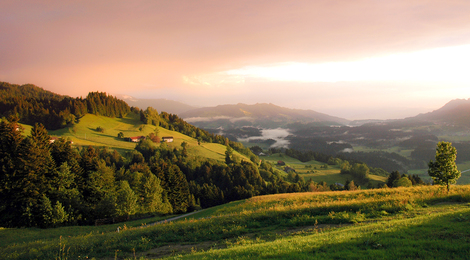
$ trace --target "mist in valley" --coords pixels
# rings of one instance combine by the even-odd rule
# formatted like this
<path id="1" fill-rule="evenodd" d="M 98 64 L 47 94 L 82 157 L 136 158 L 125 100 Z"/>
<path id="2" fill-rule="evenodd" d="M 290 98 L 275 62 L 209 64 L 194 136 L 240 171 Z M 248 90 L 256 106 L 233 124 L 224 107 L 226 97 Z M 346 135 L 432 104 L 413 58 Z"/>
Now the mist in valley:
<path id="1" fill-rule="evenodd" d="M 269 147 L 274 148 L 288 148 L 290 141 L 286 139 L 291 134 L 288 129 L 278 128 L 275 129 L 262 129 L 261 132 L 261 136 L 253 136 L 245 138 L 238 138 L 239 143 L 240 142 L 248 142 L 256 140 L 261 141 L 272 140 L 276 141 Z"/>

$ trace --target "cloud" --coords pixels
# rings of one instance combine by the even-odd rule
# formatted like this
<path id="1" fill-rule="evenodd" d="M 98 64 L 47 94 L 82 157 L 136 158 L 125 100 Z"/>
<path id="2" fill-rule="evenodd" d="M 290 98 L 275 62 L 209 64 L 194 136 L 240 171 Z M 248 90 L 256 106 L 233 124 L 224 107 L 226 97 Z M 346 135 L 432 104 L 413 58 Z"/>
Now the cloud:
<path id="1" fill-rule="evenodd" d="M 470 45 L 441 48 L 416 52 L 395 54 L 382 57 L 374 57 L 356 61 L 313 64 L 306 63 L 290 62 L 274 64 L 270 64 L 262 66 L 249 66 L 238 69 L 231 70 L 220 73 L 230 76 L 261 78 L 266 80 L 277 81 L 320 82 L 361 81 L 421 81 L 434 82 L 436 81 L 470 83 L 467 70 L 470 65 Z"/>
<path id="2" fill-rule="evenodd" d="M 333 111 L 334 107 L 354 106 L 358 109 L 370 103 L 384 103 L 396 96 L 401 99 L 395 103 L 419 103 L 424 91 L 417 87 L 431 87 L 433 93 L 442 93 L 446 89 L 465 89 L 460 82 L 440 85 L 438 91 L 431 82 L 410 84 L 406 82 L 380 82 L 365 72 L 374 68 L 373 57 L 390 57 L 398 53 L 413 53 L 418 51 L 470 44 L 470 2 L 465 0 L 444 1 L 432 0 L 385 1 L 367 0 L 345 1 L 267 1 L 208 1 L 130 1 L 119 0 L 91 1 L 7 1 L 0 1 L 0 64 L 1 80 L 19 84 L 32 83 L 61 94 L 77 96 L 96 90 L 146 97 L 174 99 L 197 105 L 211 105 L 242 102 L 246 103 L 269 102 L 303 108 Z M 291 65 L 289 75 L 277 70 L 270 78 L 289 79 L 288 84 L 257 77 L 240 71 L 247 68 L 265 69 L 264 64 Z M 445 72 L 446 63 L 436 64 L 432 60 L 427 62 L 432 80 L 439 80 L 438 68 Z M 333 77 L 335 73 L 328 67 L 343 66 L 342 80 L 357 80 L 353 85 L 340 82 Z M 397 85 L 410 91 L 405 95 L 397 96 L 390 86 Z M 409 67 L 397 65 L 389 69 L 404 74 Z M 307 72 L 316 70 L 321 82 L 311 79 Z M 447 71 L 448 76 L 441 78 L 447 81 L 461 72 Z M 289 81 L 294 75 L 299 80 L 304 79 L 303 84 Z M 348 75 L 347 70 L 359 64 L 357 68 Z M 437 101 L 434 94 L 426 102 Z M 374 71 L 375 76 L 380 76 L 383 71 Z M 426 75 L 425 69 L 415 75 Z M 238 70 L 234 74 L 219 73 Z M 462 63 L 461 68 L 468 67 L 468 63 Z M 401 81 L 409 79 L 402 75 Z M 379 86 L 374 89 L 367 84 Z"/>

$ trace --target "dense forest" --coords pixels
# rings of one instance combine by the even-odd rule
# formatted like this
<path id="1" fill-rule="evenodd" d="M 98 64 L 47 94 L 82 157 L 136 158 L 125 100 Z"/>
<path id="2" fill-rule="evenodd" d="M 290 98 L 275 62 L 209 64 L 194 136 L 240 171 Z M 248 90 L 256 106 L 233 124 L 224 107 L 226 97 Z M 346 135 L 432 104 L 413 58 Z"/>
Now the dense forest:
<path id="1" fill-rule="evenodd" d="M 265 194 L 314 190 L 317 184 L 311 182 L 307 183 L 297 175 L 296 182 L 288 182 L 277 173 L 269 164 L 262 162 L 259 167 L 249 161 L 239 161 L 230 153 L 231 149 L 228 145 L 225 163 L 206 159 L 189 159 L 184 146 L 179 149 L 167 147 L 164 143 L 157 145 L 149 139 L 140 141 L 134 150 L 122 157 L 118 152 L 91 147 L 76 148 L 68 141 L 61 138 L 52 143 L 45 128 L 40 124 L 35 124 L 29 136 L 24 137 L 22 128 L 14 118 L 0 122 L 0 165 L 0 226 L 32 226 L 47 227 L 68 224 L 91 224 L 99 218 L 152 214 L 181 213 L 204 207 L 212 206 L 257 195 Z"/>
<path id="2" fill-rule="evenodd" d="M 123 101 L 104 93 L 94 92 L 89 93 L 85 99 L 58 95 L 30 84 L 24 85 L 15 85 L 4 82 L 0 82 L 0 116 L 7 117 L 14 116 L 19 118 L 19 122 L 32 125 L 36 123 L 40 123 L 50 130 L 58 129 L 73 124 L 87 113 L 111 117 L 123 117 L 130 112 L 130 107 Z"/>

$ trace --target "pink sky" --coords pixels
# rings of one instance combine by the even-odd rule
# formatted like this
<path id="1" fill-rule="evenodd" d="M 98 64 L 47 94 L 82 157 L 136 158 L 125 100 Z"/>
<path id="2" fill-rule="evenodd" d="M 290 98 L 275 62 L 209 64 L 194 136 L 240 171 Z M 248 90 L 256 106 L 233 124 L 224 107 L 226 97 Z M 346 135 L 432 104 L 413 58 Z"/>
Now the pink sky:
<path id="1" fill-rule="evenodd" d="M 16 1 L 2 0 L 0 6 L 0 80 L 18 84 L 31 83 L 57 93 L 73 96 L 84 96 L 90 91 L 103 91 L 113 94 L 125 94 L 141 98 L 167 98 L 198 106 L 209 106 L 228 103 L 247 103 L 268 102 L 292 108 L 308 109 L 350 119 L 375 118 L 399 118 L 437 109 L 453 98 L 470 98 L 470 80 L 464 68 L 470 68 L 470 1 L 352 1 L 154 1 Z"/>

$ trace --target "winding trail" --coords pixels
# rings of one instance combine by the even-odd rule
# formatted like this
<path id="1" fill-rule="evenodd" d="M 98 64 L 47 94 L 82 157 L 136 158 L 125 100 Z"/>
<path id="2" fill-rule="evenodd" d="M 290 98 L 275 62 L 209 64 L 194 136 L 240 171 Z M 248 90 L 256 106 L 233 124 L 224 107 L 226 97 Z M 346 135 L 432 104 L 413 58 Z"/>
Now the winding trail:
<path id="1" fill-rule="evenodd" d="M 193 215 L 193 214 L 205 211 L 207 209 L 203 209 L 201 210 L 200 210 L 188 213 L 178 216 L 170 218 L 156 222 L 152 223 L 142 226 L 142 228 L 143 228 L 160 224 L 166 223 L 183 218 L 187 217 L 188 216 Z"/>

